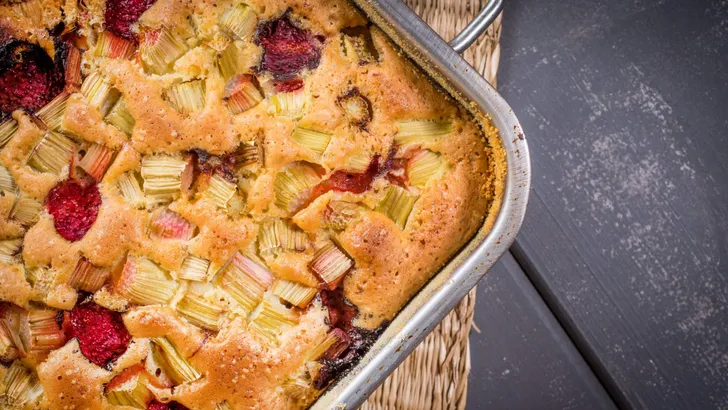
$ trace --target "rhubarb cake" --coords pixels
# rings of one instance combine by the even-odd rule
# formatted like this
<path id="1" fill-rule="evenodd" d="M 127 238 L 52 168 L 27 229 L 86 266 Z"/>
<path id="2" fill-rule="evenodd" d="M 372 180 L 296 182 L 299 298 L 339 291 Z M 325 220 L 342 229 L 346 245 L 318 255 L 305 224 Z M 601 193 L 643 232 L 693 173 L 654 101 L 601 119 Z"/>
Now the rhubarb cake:
<path id="1" fill-rule="evenodd" d="M 479 229 L 488 229 L 499 207 L 504 159 L 495 130 L 486 120 L 477 120 L 419 70 L 347 0 L 5 0 L 0 7 L 0 387 L 0 407 L 15 409 L 283 409 L 308 407 L 334 380 L 358 361 L 404 305 Z"/>

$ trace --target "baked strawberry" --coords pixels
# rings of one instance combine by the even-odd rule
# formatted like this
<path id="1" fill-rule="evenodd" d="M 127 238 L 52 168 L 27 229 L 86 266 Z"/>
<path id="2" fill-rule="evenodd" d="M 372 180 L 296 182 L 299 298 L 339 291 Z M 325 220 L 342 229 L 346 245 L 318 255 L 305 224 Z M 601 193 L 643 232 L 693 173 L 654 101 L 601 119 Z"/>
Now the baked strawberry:
<path id="1" fill-rule="evenodd" d="M 322 38 L 313 35 L 310 31 L 298 27 L 291 22 L 287 13 L 279 18 L 262 23 L 258 27 L 255 42 L 263 48 L 263 53 L 260 68 L 268 71 L 277 79 L 281 80 L 294 78 L 298 73 L 306 68 L 312 69 L 318 66 L 321 55 Z"/>
<path id="2" fill-rule="evenodd" d="M 154 4 L 157 0 L 107 0 L 105 14 L 105 25 L 106 29 L 119 36 L 127 39 L 136 41 L 136 35 L 131 30 L 131 25 L 137 22 L 142 13 Z"/>
<path id="3" fill-rule="evenodd" d="M 347 331 L 353 328 L 352 324 L 352 320 L 357 316 L 359 312 L 357 307 L 349 302 L 344 296 L 342 287 L 332 290 L 323 290 L 320 295 L 323 305 L 328 307 L 330 327 L 337 328 Z"/>
<path id="4" fill-rule="evenodd" d="M 40 46 L 17 40 L 13 40 L 0 48 L 0 117 L 5 117 L 13 111 L 22 108 L 34 111 L 44 106 L 63 90 L 64 85 L 62 61 L 58 61 L 58 66 L 54 61 Z M 63 58 L 63 53 L 59 52 L 57 56 Z"/>
<path id="5" fill-rule="evenodd" d="M 354 327 L 346 332 L 348 343 L 345 349 L 336 349 L 336 345 L 332 346 L 333 351 L 331 349 L 319 360 L 323 365 L 314 378 L 313 385 L 315 389 L 323 389 L 334 379 L 358 363 L 382 333 L 386 327 L 387 323 L 383 323 L 380 327 L 372 330 Z M 330 353 L 339 355 L 333 359 L 328 357 Z"/>
<path id="6" fill-rule="evenodd" d="M 303 80 L 299 78 L 293 78 L 289 79 L 280 81 L 274 81 L 274 88 L 277 93 L 281 93 L 292 92 L 302 88 L 304 85 Z"/>
<path id="7" fill-rule="evenodd" d="M 70 179 L 63 181 L 51 189 L 46 199 L 46 207 L 49 213 L 53 216 L 55 229 L 62 237 L 72 242 L 80 240 L 91 227 L 97 218 L 99 207 L 102 201 L 98 187 L 95 181 L 88 179 L 76 180 Z"/>
<path id="8" fill-rule="evenodd" d="M 379 155 L 375 155 L 372 159 L 366 171 L 362 173 L 355 173 L 344 170 L 337 171 L 331 174 L 328 179 L 322 182 L 314 188 L 314 198 L 331 191 L 362 193 L 369 189 L 373 180 L 380 173 Z"/>
<path id="9" fill-rule="evenodd" d="M 66 313 L 63 326 L 68 339 L 77 338 L 83 355 L 90 361 L 102 367 L 107 367 L 112 362 L 125 353 L 131 340 L 130 335 L 123 323 L 120 313 L 109 310 L 91 302 L 84 302 L 76 305 L 71 311 Z"/>
<path id="10" fill-rule="evenodd" d="M 154 400 L 147 406 L 147 410 L 186 410 L 188 408 L 176 402 L 164 403 L 159 402 Z"/>

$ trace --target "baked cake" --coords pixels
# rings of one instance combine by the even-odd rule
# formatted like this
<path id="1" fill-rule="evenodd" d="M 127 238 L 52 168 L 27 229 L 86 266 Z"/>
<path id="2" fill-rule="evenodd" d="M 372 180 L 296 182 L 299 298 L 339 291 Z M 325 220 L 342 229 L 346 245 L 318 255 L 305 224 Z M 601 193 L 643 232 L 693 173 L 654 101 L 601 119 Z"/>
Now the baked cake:
<path id="1" fill-rule="evenodd" d="M 495 128 L 477 120 L 412 65 L 396 46 L 346 0 L 107 0 L 6 0 L 0 8 L 0 305 L 0 407 L 29 409 L 283 409 L 308 407 L 335 378 L 359 360 L 398 311 L 478 229 L 491 223 L 498 207 L 500 152 Z"/>

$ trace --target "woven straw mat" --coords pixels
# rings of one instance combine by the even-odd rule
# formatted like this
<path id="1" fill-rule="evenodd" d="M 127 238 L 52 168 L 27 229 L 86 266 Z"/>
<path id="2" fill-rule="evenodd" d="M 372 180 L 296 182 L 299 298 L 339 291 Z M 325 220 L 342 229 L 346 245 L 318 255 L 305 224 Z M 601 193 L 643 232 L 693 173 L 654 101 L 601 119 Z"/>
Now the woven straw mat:
<path id="1" fill-rule="evenodd" d="M 468 377 L 470 369 L 470 353 L 468 336 L 472 326 L 476 295 L 474 288 L 441 323 L 387 379 L 362 406 L 362 410 L 464 409 L 466 404 Z M 445 39 L 452 39 L 485 4 L 486 0 L 405 0 L 408 6 Z M 501 15 L 478 41 L 465 52 L 464 56 L 491 84 L 495 86 L 500 54 Z"/>

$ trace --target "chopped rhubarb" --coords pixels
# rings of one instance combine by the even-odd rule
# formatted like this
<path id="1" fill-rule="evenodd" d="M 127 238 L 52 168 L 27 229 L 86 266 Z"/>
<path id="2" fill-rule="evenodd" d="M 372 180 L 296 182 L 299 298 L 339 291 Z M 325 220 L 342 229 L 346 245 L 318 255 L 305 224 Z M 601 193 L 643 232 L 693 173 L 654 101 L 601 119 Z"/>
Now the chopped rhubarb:
<path id="1" fill-rule="evenodd" d="M 132 32 L 131 27 L 138 20 L 142 13 L 154 4 L 156 0 L 107 0 L 106 4 L 105 17 L 106 29 L 117 35 L 130 40 L 136 40 L 136 35 Z"/>
<path id="2" fill-rule="evenodd" d="M 372 117 L 372 108 L 369 99 L 364 96 L 360 93 L 359 89 L 355 87 L 345 93 L 337 98 L 337 103 L 342 110 L 343 110 L 346 117 L 351 123 L 361 128 L 365 128 Z"/>
<path id="3" fill-rule="evenodd" d="M 113 361 L 125 353 L 131 340 L 131 336 L 124 326 L 120 313 L 112 311 L 90 302 L 77 304 L 65 317 L 63 326 L 68 339 L 77 338 L 82 354 L 92 362 L 102 367 L 106 367 Z"/>
<path id="4" fill-rule="evenodd" d="M 175 212 L 168 210 L 163 210 L 156 215 L 152 220 L 149 228 L 151 236 L 156 239 L 177 239 L 185 241 L 190 239 L 194 236 L 195 230 L 195 226 Z"/>
<path id="5" fill-rule="evenodd" d="M 62 64 L 56 65 L 44 49 L 37 45 L 15 40 L 0 47 L 0 117 L 6 116 L 16 109 L 23 108 L 36 111 L 48 103 L 63 90 L 64 80 Z"/>
<path id="6" fill-rule="evenodd" d="M 80 240 L 91 227 L 96 220 L 101 202 L 101 196 L 97 184 L 93 180 L 85 179 L 79 181 L 68 179 L 53 187 L 46 198 L 46 208 L 53 217 L 55 229 L 62 237 L 72 242 Z"/>
<path id="7" fill-rule="evenodd" d="M 279 18 L 262 23 L 258 27 L 256 35 L 256 44 L 263 46 L 263 53 L 260 68 L 270 72 L 278 80 L 293 78 L 301 71 L 307 68 L 312 69 L 318 67 L 321 54 L 322 41 L 307 30 L 298 27 L 289 19 L 288 12 Z"/>

